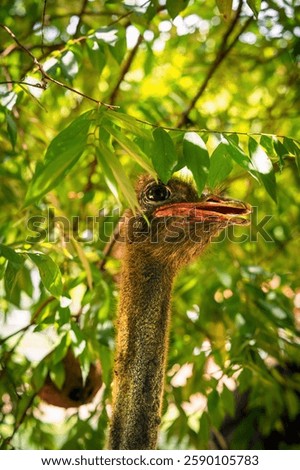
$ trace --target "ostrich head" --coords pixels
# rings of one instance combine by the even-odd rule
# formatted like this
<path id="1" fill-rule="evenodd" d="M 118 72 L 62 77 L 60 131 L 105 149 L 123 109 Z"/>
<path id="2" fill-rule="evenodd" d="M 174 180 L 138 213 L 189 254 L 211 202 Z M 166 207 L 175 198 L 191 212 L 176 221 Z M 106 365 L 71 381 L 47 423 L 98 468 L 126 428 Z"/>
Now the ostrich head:
<path id="1" fill-rule="evenodd" d="M 155 259 L 177 269 L 191 261 L 201 253 L 211 240 L 215 236 L 223 229 L 231 225 L 245 225 L 250 222 L 243 217 L 251 212 L 250 205 L 238 201 L 224 198 L 216 195 L 205 193 L 199 196 L 192 184 L 177 178 L 173 178 L 166 184 L 155 180 L 149 176 L 143 176 L 138 181 L 136 190 L 141 210 L 136 216 L 130 211 L 126 212 L 125 236 L 129 251 L 134 250 L 141 251 L 151 259 Z"/>

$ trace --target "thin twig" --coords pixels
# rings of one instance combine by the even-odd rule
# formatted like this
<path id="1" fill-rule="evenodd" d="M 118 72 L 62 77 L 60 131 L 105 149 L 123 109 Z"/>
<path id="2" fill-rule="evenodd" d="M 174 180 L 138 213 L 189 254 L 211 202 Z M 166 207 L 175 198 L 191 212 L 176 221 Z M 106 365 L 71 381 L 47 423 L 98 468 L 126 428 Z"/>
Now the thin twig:
<path id="1" fill-rule="evenodd" d="M 154 128 L 162 128 L 165 130 L 175 132 L 193 132 L 197 133 L 218 134 L 231 135 L 233 134 L 247 136 L 262 136 L 282 138 L 289 138 L 296 142 L 300 144 L 300 140 L 284 135 L 276 134 L 261 132 L 248 132 L 234 131 L 218 130 L 214 130 L 206 128 L 180 128 L 176 127 L 162 126 L 158 124 L 151 123 L 147 121 L 135 118 L 136 121 Z"/>
<path id="2" fill-rule="evenodd" d="M 62 51 L 66 49 L 66 44 L 64 43 L 57 43 L 55 44 L 51 44 L 43 45 L 43 52 L 41 56 L 39 57 L 39 61 L 44 58 L 48 56 L 50 52 L 55 51 Z M 4 58 L 11 54 L 12 52 L 21 50 L 20 49 L 20 47 L 16 44 L 10 44 L 0 53 L 0 57 Z M 42 45 L 38 44 L 27 45 L 28 50 L 32 51 L 36 49 L 40 50 Z M 75 41 L 73 42 L 77 41 L 79 40 L 73 40 Z"/>
<path id="3" fill-rule="evenodd" d="M 37 309 L 34 313 L 31 320 L 29 324 L 15 332 L 0 340 L 0 345 L 5 343 L 8 340 L 14 336 L 18 334 L 26 331 L 32 326 L 35 324 L 35 321 L 38 316 L 43 310 L 47 305 L 56 299 L 54 296 L 51 296 L 45 300 Z"/>
<path id="4" fill-rule="evenodd" d="M 227 30 L 226 30 L 221 42 L 220 47 L 218 54 L 219 54 L 226 49 L 227 43 L 230 36 L 238 22 L 242 10 L 243 4 L 243 0 L 240 0 L 239 3 L 236 13 L 234 17 L 229 25 Z"/>
<path id="5" fill-rule="evenodd" d="M 14 336 L 20 333 L 25 333 L 29 328 L 35 324 L 35 321 L 38 316 L 46 306 L 52 302 L 55 298 L 56 297 L 51 296 L 43 302 L 37 309 L 34 313 L 30 322 L 28 325 L 0 340 L 0 345 L 4 344 L 5 342 Z M 15 343 L 11 349 L 6 353 L 5 358 L 2 363 L 2 371 L 1 375 L 2 377 L 8 373 L 9 369 L 6 365 L 9 362 L 10 358 L 16 349 L 19 345 L 24 335 L 20 335 L 20 336 Z M 12 436 L 8 439 L 10 439 L 14 436 Z"/>
<path id="6" fill-rule="evenodd" d="M 35 57 L 31 52 L 31 51 L 22 44 L 11 30 L 5 25 L 0 23 L 0 27 L 3 29 L 11 36 L 21 49 L 25 51 L 32 59 L 35 63 L 36 59 Z"/>
<path id="7" fill-rule="evenodd" d="M 45 22 L 46 12 L 47 4 L 47 0 L 44 0 L 42 16 L 42 20 L 41 35 L 41 48 L 43 55 L 44 53 L 44 30 Z"/>
<path id="8" fill-rule="evenodd" d="M 37 393 L 34 393 L 29 399 L 28 403 L 26 407 L 23 411 L 19 419 L 15 424 L 13 431 L 11 435 L 5 439 L 3 441 L 1 448 L 4 449 L 11 443 L 11 441 L 16 433 L 19 429 L 21 425 L 24 421 L 26 417 L 28 411 L 31 407 L 34 400 L 37 395 L 38 391 Z"/>
<path id="9" fill-rule="evenodd" d="M 53 83 L 72 92 L 89 100 L 95 103 L 99 106 L 104 106 L 110 109 L 114 109 L 119 107 L 117 106 L 111 105 L 95 99 L 69 86 L 68 85 L 53 78 L 44 70 L 42 65 L 30 50 L 22 44 L 20 42 L 15 35 L 6 25 L 0 24 L 0 25 L 14 40 L 19 46 L 23 50 L 30 56 L 40 73 L 43 81 L 48 81 Z"/>
<path id="10" fill-rule="evenodd" d="M 47 80 L 78 95 L 83 97 L 97 104 L 98 105 L 107 107 L 109 109 L 113 109 L 118 108 L 118 106 L 114 106 L 100 101 L 93 98 L 78 90 L 73 88 L 68 85 L 53 78 L 46 72 L 45 71 L 42 66 L 38 61 L 34 61 L 37 66 L 44 80 Z"/>
<path id="11" fill-rule="evenodd" d="M 75 38 L 79 31 L 80 33 L 80 28 L 82 24 L 82 17 L 84 13 L 89 0 L 83 0 L 81 8 L 79 14 L 77 15 L 79 18 L 79 20 L 76 27 L 74 34 Z"/>
<path id="12" fill-rule="evenodd" d="M 0 84 L 14 84 L 25 85 L 38 88 L 43 89 L 45 90 L 47 87 L 45 83 L 31 83 L 23 81 L 11 80 L 7 80 L 9 81 L 0 81 Z"/>
<path id="13" fill-rule="evenodd" d="M 115 24 L 119 23 L 121 20 L 130 16 L 136 11 L 134 9 L 120 16 L 115 20 L 108 24 L 109 27 L 114 25 Z M 143 8 L 145 6 L 149 3 L 150 3 L 150 0 L 146 0 L 143 4 L 139 6 L 139 8 Z"/>
<path id="14" fill-rule="evenodd" d="M 117 12 L 109 11 L 104 12 L 102 11 L 99 12 L 95 11 L 84 11 L 81 16 L 98 16 L 102 17 L 103 16 L 105 17 L 110 16 L 108 17 L 114 16 L 119 14 Z M 53 20 L 60 19 L 69 18 L 73 16 L 78 16 L 78 12 L 76 11 L 71 11 L 71 12 L 60 14 L 53 14 L 50 19 Z M 37 28 L 37 31 L 39 31 L 39 28 Z"/>

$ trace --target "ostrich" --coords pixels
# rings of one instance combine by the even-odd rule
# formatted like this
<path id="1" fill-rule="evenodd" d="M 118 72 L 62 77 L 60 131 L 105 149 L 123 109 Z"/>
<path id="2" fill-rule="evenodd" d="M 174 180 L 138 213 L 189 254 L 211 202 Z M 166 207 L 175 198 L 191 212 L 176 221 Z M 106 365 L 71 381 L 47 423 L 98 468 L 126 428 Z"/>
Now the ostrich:
<path id="1" fill-rule="evenodd" d="M 137 192 L 141 213 L 135 215 L 128 210 L 124 221 L 122 234 L 125 247 L 122 269 L 118 312 L 116 350 L 113 386 L 112 414 L 108 445 L 109 449 L 156 449 L 158 430 L 161 419 L 162 398 L 168 342 L 170 311 L 170 299 L 173 280 L 179 269 L 201 254 L 212 238 L 229 225 L 249 223 L 242 217 L 250 212 L 250 206 L 241 202 L 225 199 L 215 195 L 204 194 L 200 198 L 191 184 L 173 177 L 166 185 L 148 176 L 143 176 L 137 182 Z"/>

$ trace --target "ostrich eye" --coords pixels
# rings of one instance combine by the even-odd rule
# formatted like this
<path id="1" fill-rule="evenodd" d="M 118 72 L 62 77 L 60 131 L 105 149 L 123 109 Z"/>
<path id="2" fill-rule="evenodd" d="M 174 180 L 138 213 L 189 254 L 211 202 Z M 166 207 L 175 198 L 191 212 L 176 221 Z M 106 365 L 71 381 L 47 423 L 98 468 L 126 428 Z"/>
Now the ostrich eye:
<path id="1" fill-rule="evenodd" d="M 169 198 L 171 194 L 169 189 L 167 186 L 160 184 L 156 184 L 146 189 L 145 194 L 145 198 L 150 202 L 159 202 L 167 200 Z"/>

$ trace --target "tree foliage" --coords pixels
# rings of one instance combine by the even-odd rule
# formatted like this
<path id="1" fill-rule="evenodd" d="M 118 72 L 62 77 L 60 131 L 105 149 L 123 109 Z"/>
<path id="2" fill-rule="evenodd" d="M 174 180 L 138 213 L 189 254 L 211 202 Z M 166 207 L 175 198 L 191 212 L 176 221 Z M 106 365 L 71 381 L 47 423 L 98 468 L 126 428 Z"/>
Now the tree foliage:
<path id="1" fill-rule="evenodd" d="M 0 432 L 2 448 L 43 449 L 97 449 L 105 447 L 110 402 L 118 271 L 120 262 L 110 251 L 109 240 L 125 207 L 139 210 L 133 184 L 138 174 L 146 172 L 167 182 L 173 173 L 190 171 L 200 194 L 205 187 L 218 192 L 225 188 L 228 195 L 248 202 L 254 207 L 250 227 L 229 230 L 213 243 L 210 252 L 179 275 L 174 288 L 170 347 L 160 448 L 207 448 L 211 446 L 239 448 L 262 447 L 262 439 L 252 442 L 254 431 L 267 438 L 276 434 L 281 449 L 296 446 L 284 433 L 286 419 L 294 421 L 300 412 L 299 345 L 299 319 L 300 297 L 297 239 L 299 235 L 299 143 L 297 139 L 299 90 L 297 63 L 299 56 L 299 32 L 293 0 L 241 1 L 109 1 L 3 0 L 0 12 L 0 132 L 1 152 L 0 182 L 1 218 L 0 233 L 1 325 Z M 104 384 L 92 404 L 63 411 L 45 404 L 38 395 L 48 375 L 60 390 L 66 376 L 62 361 L 70 349 L 78 360 L 85 380 L 92 362 L 101 361 Z M 247 408 L 229 439 L 224 426 L 237 413 L 240 394 L 247 397 Z"/>

